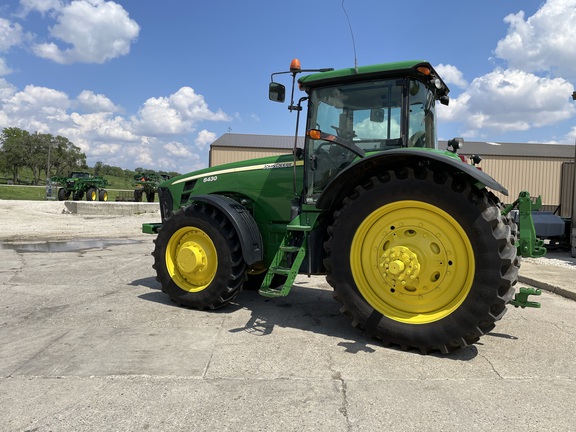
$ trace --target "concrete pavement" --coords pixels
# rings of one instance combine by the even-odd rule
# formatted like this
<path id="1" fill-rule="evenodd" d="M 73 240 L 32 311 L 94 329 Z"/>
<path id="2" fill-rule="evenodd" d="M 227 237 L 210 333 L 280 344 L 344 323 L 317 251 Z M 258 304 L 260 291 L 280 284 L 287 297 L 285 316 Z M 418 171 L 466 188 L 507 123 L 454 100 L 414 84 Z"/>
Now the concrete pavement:
<path id="1" fill-rule="evenodd" d="M 521 267 L 519 275 L 519 280 L 520 284 L 528 284 L 534 287 L 545 290 L 570 299 L 576 301 L 576 258 L 572 258 L 569 252 L 548 252 L 545 258 L 536 259 L 524 259 L 521 263 Z M 554 261 L 556 265 L 546 264 Z"/>
<path id="2" fill-rule="evenodd" d="M 511 308 L 494 330 L 474 345 L 448 356 L 427 356 L 386 348 L 359 333 L 338 310 L 339 306 L 331 297 L 331 290 L 322 277 L 299 277 L 289 297 L 269 300 L 245 291 L 229 306 L 213 313 L 176 307 L 160 290 L 152 268 L 152 236 L 135 235 L 127 243 L 102 240 L 98 243 L 68 242 L 68 248 L 0 248 L 0 431 L 328 431 L 416 430 L 519 431 L 567 431 L 575 425 L 576 373 L 573 364 L 576 353 L 575 301 L 546 292 L 541 295 L 542 309 Z M 523 266 L 522 275 L 527 275 L 531 266 Z"/>

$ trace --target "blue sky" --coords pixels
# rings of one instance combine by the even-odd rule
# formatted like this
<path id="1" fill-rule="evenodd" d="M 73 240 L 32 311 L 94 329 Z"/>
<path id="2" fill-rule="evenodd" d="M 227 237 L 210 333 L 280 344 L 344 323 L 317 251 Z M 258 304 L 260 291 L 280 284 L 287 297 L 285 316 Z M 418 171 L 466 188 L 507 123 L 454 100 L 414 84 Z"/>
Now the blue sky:
<path id="1" fill-rule="evenodd" d="M 250 1 L 152 0 L 8 0 L 0 4 L 0 128 L 11 127 L 65 136 L 85 152 L 90 166 L 98 162 L 133 169 L 137 167 L 185 172 L 207 166 L 209 144 L 226 132 L 256 134 L 293 135 L 296 115 L 289 113 L 286 106 L 267 101 L 267 88 L 271 72 L 287 70 L 293 57 L 300 58 L 303 68 L 354 67 L 352 39 L 341 0 L 294 0 L 290 2 Z M 576 103 L 570 97 L 576 82 L 576 0 L 486 0 L 475 2 L 458 0 L 397 2 L 366 0 L 345 0 L 344 5 L 352 26 L 359 65 L 416 59 L 430 60 L 451 88 L 451 106 L 439 108 L 439 139 L 460 136 L 475 141 L 557 143 L 573 144 L 576 138 Z"/>

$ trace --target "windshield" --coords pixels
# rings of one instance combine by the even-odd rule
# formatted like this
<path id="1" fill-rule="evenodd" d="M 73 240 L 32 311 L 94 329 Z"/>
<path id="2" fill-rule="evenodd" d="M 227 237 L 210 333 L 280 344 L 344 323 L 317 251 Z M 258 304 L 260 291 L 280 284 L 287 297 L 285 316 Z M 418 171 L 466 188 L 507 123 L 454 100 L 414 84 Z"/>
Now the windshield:
<path id="1" fill-rule="evenodd" d="M 319 129 L 323 132 L 336 135 L 353 143 L 368 152 L 388 150 L 403 147 L 421 147 L 434 148 L 436 143 L 434 94 L 422 82 L 415 80 L 391 79 L 339 85 L 315 89 L 310 93 L 308 129 Z M 327 141 L 307 139 L 306 154 L 308 160 L 306 200 L 312 203 L 329 181 L 357 156 L 342 146 Z M 408 109 L 408 117 L 403 121 L 403 109 Z M 406 103 L 403 103 L 405 94 L 407 94 Z"/>

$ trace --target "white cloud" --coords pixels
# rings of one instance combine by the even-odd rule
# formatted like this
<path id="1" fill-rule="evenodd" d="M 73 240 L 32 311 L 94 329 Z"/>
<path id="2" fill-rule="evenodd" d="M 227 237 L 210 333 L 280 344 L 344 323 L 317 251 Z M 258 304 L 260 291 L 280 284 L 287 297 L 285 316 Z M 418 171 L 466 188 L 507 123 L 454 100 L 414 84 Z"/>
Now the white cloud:
<path id="1" fill-rule="evenodd" d="M 575 106 L 570 96 L 575 87 L 569 81 L 576 79 L 576 63 L 573 58 L 573 52 L 576 45 L 576 27 L 572 25 L 576 18 L 576 0 L 547 0 L 535 14 L 526 19 L 523 11 L 507 16 L 504 20 L 509 26 L 507 35 L 497 43 L 495 55 L 505 62 L 504 66 L 472 80 L 470 84 L 463 85 L 466 81 L 458 69 L 442 65 L 437 68 L 448 82 L 453 82 L 465 91 L 450 100 L 450 106 L 439 108 L 438 113 L 440 122 L 451 121 L 460 123 L 460 132 L 463 136 L 488 138 L 495 133 L 526 131 L 536 128 L 560 124 L 576 114 Z"/>
<path id="2" fill-rule="evenodd" d="M 498 42 L 495 52 L 496 56 L 507 61 L 509 67 L 523 70 L 529 72 L 553 72 L 557 75 L 576 78 L 576 63 L 574 59 L 574 46 L 576 46 L 576 0 L 548 0 L 534 15 L 526 19 L 523 11 L 508 15 L 504 20 L 510 26 L 506 37 Z"/>
<path id="3" fill-rule="evenodd" d="M 189 133 L 194 131 L 194 127 L 198 122 L 206 120 L 217 121 L 229 121 L 230 117 L 220 110 L 216 112 L 212 112 L 205 101 L 203 96 L 195 93 L 194 89 L 187 87 L 182 87 L 175 93 L 168 97 L 150 98 L 145 102 L 143 107 L 138 111 L 138 119 L 134 120 L 140 133 L 145 134 L 159 135 Z"/>
<path id="4" fill-rule="evenodd" d="M 121 149 L 121 145 L 117 144 L 99 144 L 91 151 L 91 155 L 96 157 L 106 155 L 113 155 L 120 151 Z"/>
<path id="5" fill-rule="evenodd" d="M 62 92 L 44 87 L 29 85 L 23 90 L 14 94 L 4 102 L 4 110 L 10 115 L 22 119 L 29 118 L 44 122 L 50 119 L 57 120 L 61 115 L 65 115 L 66 110 L 70 107 L 70 102 L 66 94 Z"/>
<path id="6" fill-rule="evenodd" d="M 169 143 L 168 143 L 163 146 L 166 151 L 167 151 L 169 155 L 174 156 L 181 158 L 186 158 L 192 156 L 193 153 L 181 143 L 177 142 L 171 142 Z"/>
<path id="7" fill-rule="evenodd" d="M 64 3 L 60 0 L 20 0 L 20 5 L 23 10 L 23 15 L 26 15 L 32 11 L 37 11 L 43 14 L 50 11 L 62 9 Z"/>
<path id="8" fill-rule="evenodd" d="M 230 118 L 220 110 L 214 112 L 209 110 L 203 96 L 196 94 L 192 88 L 184 88 L 167 97 L 152 98 L 146 101 L 140 110 L 142 117 L 128 117 L 116 114 L 117 108 L 107 96 L 87 90 L 80 93 L 76 99 L 70 99 L 66 93 L 44 87 L 30 85 L 19 91 L 4 79 L 0 77 L 0 130 L 5 127 L 17 127 L 33 132 L 49 133 L 66 137 L 86 154 L 90 165 L 99 160 L 111 165 L 132 168 L 139 166 L 155 169 L 184 172 L 204 166 L 200 154 L 210 142 L 214 141 L 216 135 L 203 128 L 193 140 L 189 135 L 200 122 L 208 120 L 216 121 Z M 75 111 L 80 105 L 85 112 Z M 143 127 L 147 122 L 152 122 L 151 127 Z"/>
<path id="9" fill-rule="evenodd" d="M 109 98 L 101 94 L 95 94 L 94 92 L 87 90 L 83 90 L 77 98 L 77 99 L 85 110 L 92 112 L 97 112 L 101 111 L 106 112 L 114 112 L 118 111 L 118 109 Z"/>
<path id="10" fill-rule="evenodd" d="M 468 89 L 459 96 L 451 101 L 450 106 L 439 111 L 440 121 L 457 121 L 462 122 L 469 135 L 475 135 L 475 130 L 510 131 L 523 131 L 535 127 L 540 127 L 554 124 L 567 119 L 575 113 L 573 103 L 568 99 L 568 95 L 572 92 L 573 86 L 563 78 L 544 78 L 519 70 L 509 69 L 507 70 L 497 70 L 473 80 Z"/>
<path id="11" fill-rule="evenodd" d="M 570 131 L 567 133 L 565 138 L 568 143 L 573 144 L 571 143 L 576 143 L 576 127 L 571 127 Z"/>
<path id="12" fill-rule="evenodd" d="M 7 65 L 4 59 L 0 57 L 0 77 L 8 75 L 13 72 L 12 71 Z"/>
<path id="13" fill-rule="evenodd" d="M 11 84 L 3 78 L 0 78 L 0 101 L 8 99 L 13 96 L 16 92 L 16 88 Z"/>
<path id="14" fill-rule="evenodd" d="M 0 18 L 0 52 L 4 52 L 11 48 L 11 47 L 20 45 L 27 37 L 22 28 L 20 24 L 12 22 L 4 18 Z"/>
<path id="15" fill-rule="evenodd" d="M 135 162 L 135 165 L 139 166 L 148 167 L 153 167 L 157 166 L 153 153 L 151 148 L 133 147 L 129 149 L 129 152 L 127 153 L 132 155 Z"/>
<path id="16" fill-rule="evenodd" d="M 125 9 L 120 5 L 112 1 L 96 0 L 74 0 L 69 4 L 59 8 L 56 15 L 57 23 L 50 30 L 50 35 L 68 48 L 62 48 L 55 42 L 38 43 L 33 46 L 33 50 L 36 55 L 59 63 L 66 64 L 77 62 L 88 63 L 103 63 L 117 57 L 128 54 L 132 43 L 136 40 L 140 29 L 138 24 L 130 18 Z M 50 9 L 59 6 L 59 2 L 41 2 L 37 0 L 29 3 L 37 3 L 36 8 Z"/>
<path id="17" fill-rule="evenodd" d="M 204 129 L 199 132 L 197 137 L 195 140 L 195 142 L 198 147 L 198 148 L 203 149 L 209 144 L 210 144 L 215 141 L 217 135 Z"/>
<path id="18" fill-rule="evenodd" d="M 453 84 L 458 87 L 463 88 L 468 87 L 468 82 L 464 78 L 462 73 L 456 66 L 440 64 L 435 67 L 436 70 L 442 78 L 448 85 L 450 88 L 450 84 Z"/>
<path id="19" fill-rule="evenodd" d="M 188 120 L 197 121 L 203 120 L 224 121 L 230 120 L 228 116 L 220 110 L 215 113 L 209 110 L 203 96 L 195 93 L 194 89 L 187 87 L 182 87 L 169 98 L 171 107 L 178 111 L 180 116 L 184 119 Z"/>
<path id="20" fill-rule="evenodd" d="M 70 115 L 70 126 L 75 129 L 81 132 L 83 136 L 88 137 L 93 141 L 104 142 L 114 141 L 131 142 L 137 142 L 139 139 L 137 135 L 133 133 L 131 124 L 123 118 L 119 116 L 113 117 L 108 112 L 104 112 L 85 114 L 80 114 L 75 112 Z"/>

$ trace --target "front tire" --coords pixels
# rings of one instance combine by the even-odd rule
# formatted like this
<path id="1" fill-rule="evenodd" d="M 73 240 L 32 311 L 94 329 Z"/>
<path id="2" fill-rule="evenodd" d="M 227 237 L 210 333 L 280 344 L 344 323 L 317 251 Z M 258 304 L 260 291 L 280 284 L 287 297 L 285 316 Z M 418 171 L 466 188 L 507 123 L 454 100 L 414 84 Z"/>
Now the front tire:
<path id="1" fill-rule="evenodd" d="M 67 200 L 69 198 L 70 194 L 71 193 L 64 188 L 60 188 L 59 190 L 58 188 L 58 199 L 61 201 Z"/>
<path id="2" fill-rule="evenodd" d="M 98 197 L 99 201 L 108 201 L 108 192 L 104 189 L 100 189 L 98 192 Z"/>
<path id="3" fill-rule="evenodd" d="M 165 221 L 155 241 L 154 264 L 157 274 L 157 280 L 161 283 L 163 291 L 168 294 L 173 301 L 184 306 L 201 309 L 218 309 L 233 300 L 241 290 L 246 276 L 246 265 L 243 259 L 239 238 L 233 226 L 223 214 L 211 206 L 199 202 L 178 211 Z"/>
<path id="4" fill-rule="evenodd" d="M 401 168 L 381 175 L 356 188 L 336 214 L 326 242 L 328 281 L 333 287 L 336 300 L 342 304 L 342 311 L 352 319 L 353 324 L 380 339 L 387 345 L 394 344 L 404 349 L 415 348 L 424 353 L 435 351 L 447 353 L 476 342 L 479 337 L 493 329 L 496 321 L 502 317 L 513 295 L 518 273 L 519 263 L 516 253 L 513 223 L 501 215 L 497 198 L 486 190 L 479 190 L 463 178 L 454 177 L 446 172 L 434 172 L 426 168 Z"/>

